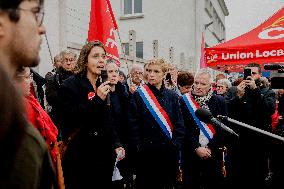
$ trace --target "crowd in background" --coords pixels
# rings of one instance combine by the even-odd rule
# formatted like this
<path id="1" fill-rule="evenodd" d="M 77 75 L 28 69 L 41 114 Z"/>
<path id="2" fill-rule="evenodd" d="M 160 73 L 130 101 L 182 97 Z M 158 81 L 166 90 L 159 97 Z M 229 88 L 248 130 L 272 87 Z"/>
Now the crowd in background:
<path id="1" fill-rule="evenodd" d="M 255 63 L 245 65 L 251 75 L 231 81 L 227 79 L 225 74 L 219 74 L 214 79 L 207 69 L 201 69 L 194 73 L 179 69 L 162 58 L 148 60 L 146 64 L 132 64 L 127 75 L 120 70 L 116 61 L 109 59 L 103 43 L 99 41 L 90 41 L 83 46 L 78 57 L 74 52 L 65 50 L 54 57 L 53 68 L 44 78 L 32 69 L 39 64 L 39 48 L 41 41 L 41 35 L 45 34 L 42 9 L 43 1 L 39 0 L 7 1 L 2 0 L 0 4 L 0 101 L 1 108 L 0 119 L 0 168 L 0 188 L 66 188 L 70 189 L 87 188 L 109 188 L 120 189 L 125 188 L 152 189 L 192 188 L 196 189 L 227 188 L 279 188 L 284 174 L 283 160 L 284 156 L 282 142 L 257 132 L 226 121 L 222 121 L 237 133 L 238 137 L 228 132 L 217 125 L 200 119 L 196 116 L 195 111 L 201 108 L 212 113 L 212 117 L 227 116 L 260 129 L 283 136 L 283 105 L 284 101 L 283 90 L 272 90 L 268 79 L 261 76 L 261 66 Z"/>
<path id="2" fill-rule="evenodd" d="M 261 76 L 261 66 L 253 62 L 245 67 L 251 69 L 251 76 L 245 79 L 239 76 L 234 82 L 226 78 L 226 74 L 218 74 L 214 79 L 206 69 L 202 69 L 195 73 L 182 70 L 162 59 L 149 60 L 145 65 L 139 64 L 133 64 L 127 76 L 120 70 L 115 61 L 106 57 L 104 47 L 98 40 L 84 46 L 78 59 L 75 53 L 68 51 L 64 51 L 54 57 L 54 69 L 45 76 L 46 82 L 45 88 L 46 103 L 44 107 L 59 130 L 58 141 L 71 140 L 62 163 L 66 187 L 77 188 L 92 185 L 94 177 L 99 178 L 95 183 L 116 188 L 161 188 L 165 187 L 188 188 L 207 188 L 224 187 L 236 188 L 249 186 L 263 188 L 274 187 L 280 180 L 278 175 L 282 175 L 282 170 L 279 166 L 281 154 L 277 149 L 281 146 L 280 142 L 263 135 L 229 123 L 225 123 L 238 133 L 241 137 L 237 138 L 215 126 L 213 139 L 208 139 L 200 134 L 200 129 L 189 111 L 183 96 L 189 94 L 200 107 L 210 110 L 213 116 L 224 115 L 267 131 L 281 134 L 281 112 L 277 112 L 279 99 L 282 95 L 279 89 L 276 94 L 271 88 L 267 78 Z M 162 131 L 156 128 L 157 120 L 151 115 L 151 111 L 137 90 L 146 84 L 161 106 L 168 115 L 173 128 L 173 134 L 170 140 L 175 145 L 169 144 Z M 123 178 L 121 181 L 110 181 L 118 149 L 123 151 L 123 155 L 117 165 Z M 106 70 L 107 79 L 103 78 L 102 70 Z M 91 143 L 97 151 L 90 150 Z M 156 82 L 160 82 L 160 87 L 156 86 Z M 182 179 L 178 179 L 182 171 Z M 98 157 L 97 150 L 101 152 Z M 107 110 L 103 109 L 102 103 Z M 97 176 L 94 170 L 98 171 Z"/>

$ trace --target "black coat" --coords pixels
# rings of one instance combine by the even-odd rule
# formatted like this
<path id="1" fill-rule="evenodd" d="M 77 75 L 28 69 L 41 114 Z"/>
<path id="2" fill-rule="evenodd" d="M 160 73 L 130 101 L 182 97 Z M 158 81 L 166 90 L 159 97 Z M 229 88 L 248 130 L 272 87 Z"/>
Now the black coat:
<path id="1" fill-rule="evenodd" d="M 181 97 L 180 99 L 181 109 L 183 114 L 186 131 L 185 145 L 185 149 L 193 151 L 198 147 L 200 146 L 199 143 L 199 138 L 200 130 L 189 111 L 183 99 Z M 213 95 L 208 102 L 208 106 L 210 111 L 214 117 L 217 117 L 217 115 L 227 115 L 227 109 L 226 105 L 225 100 L 222 96 L 213 94 Z M 211 139 L 208 145 L 211 150 L 217 150 L 220 146 L 224 145 L 224 138 L 222 135 L 225 133 L 219 129 L 221 128 L 213 126 L 216 132 L 216 133 L 212 140 Z"/>
<path id="2" fill-rule="evenodd" d="M 93 186 L 108 186 L 111 182 L 112 171 L 113 171 L 114 154 L 115 149 L 121 145 L 114 129 L 110 109 L 106 105 L 105 101 L 101 100 L 97 95 L 91 99 L 89 98 L 91 93 L 94 92 L 93 87 L 87 78 L 78 75 L 74 75 L 64 81 L 59 91 L 59 95 L 62 124 L 63 138 L 67 138 L 78 129 L 80 129 L 71 142 L 67 149 L 65 157 L 63 160 L 63 168 L 66 185 L 70 188 L 85 188 Z"/>
<path id="3" fill-rule="evenodd" d="M 59 130 L 59 137 L 61 137 L 60 117 L 59 113 L 60 114 L 58 107 L 60 103 L 59 97 L 58 95 L 60 86 L 62 85 L 63 81 L 73 75 L 73 73 L 69 71 L 66 71 L 62 68 L 58 69 L 60 70 L 56 70 L 56 71 L 52 76 L 52 73 L 48 74 L 46 77 L 47 82 L 46 83 L 46 92 L 45 90 L 46 95 L 46 99 L 48 103 L 52 108 L 49 114 L 52 119 L 52 120 L 58 128 Z"/>
<path id="4" fill-rule="evenodd" d="M 255 131 L 236 125 L 232 125 L 232 128 L 238 132 L 240 137 L 235 146 L 233 153 L 233 161 L 232 159 L 234 178 L 236 181 L 235 185 L 240 188 L 245 186 L 259 188 L 264 186 L 264 179 L 268 170 L 268 160 L 267 153 L 270 142 L 270 138 Z M 271 116 L 275 110 L 276 100 L 274 91 L 267 88 L 257 88 L 254 90 L 246 89 L 244 96 L 240 99 L 237 95 L 237 87 L 231 87 L 226 95 L 226 100 L 228 108 L 229 116 L 230 117 L 239 121 L 245 123 L 263 130 L 270 131 L 271 129 Z M 248 183 L 245 185 L 241 184 Z"/>
<path id="5" fill-rule="evenodd" d="M 35 70 L 31 69 L 30 70 L 33 75 L 33 80 L 36 84 L 37 85 L 33 87 L 37 87 L 35 88 L 36 94 L 36 98 L 39 102 L 43 109 L 45 109 L 44 100 L 45 93 L 44 92 L 43 87 L 46 83 L 46 79 L 44 78 L 40 75 Z"/>
<path id="6" fill-rule="evenodd" d="M 132 143 L 136 148 L 137 156 L 136 160 L 137 176 L 137 183 L 142 188 L 156 187 L 159 188 L 168 182 L 168 185 L 175 178 L 177 171 L 178 157 L 177 153 L 183 141 L 184 135 L 184 126 L 179 104 L 178 97 L 174 92 L 162 86 L 160 90 L 155 87 L 148 84 L 148 86 L 168 115 L 173 127 L 173 138 L 171 140 L 164 134 L 156 121 L 153 117 L 137 91 L 133 94 L 130 105 L 129 116 L 131 131 Z"/>
<path id="7" fill-rule="evenodd" d="M 133 161 L 132 163 L 133 157 L 133 153 L 131 152 L 129 147 L 130 143 L 130 128 L 128 122 L 128 110 L 129 104 L 128 91 L 124 84 L 118 82 L 115 87 L 115 91 L 111 92 L 110 93 L 111 110 L 112 116 L 117 134 L 124 148 L 126 153 L 126 157 L 123 160 L 119 161 L 117 165 L 124 180 L 126 182 L 132 179 L 133 175 L 132 176 L 133 170 Z"/>
<path id="8" fill-rule="evenodd" d="M 214 136 L 209 142 L 207 146 L 211 151 L 211 156 L 208 160 L 203 160 L 196 154 L 195 149 L 200 146 L 199 141 L 200 130 L 189 111 L 182 97 L 180 99 L 181 108 L 184 119 L 184 122 L 186 130 L 185 141 L 183 149 L 183 155 L 184 183 L 186 188 L 198 188 L 202 185 L 206 188 L 218 188 L 220 185 L 222 179 L 222 175 L 221 171 L 222 167 L 222 152 L 218 149 L 222 147 L 226 144 L 226 140 L 227 132 L 223 131 L 218 127 L 213 126 L 215 131 L 216 132 Z M 218 115 L 227 115 L 227 110 L 225 101 L 224 97 L 217 95 L 213 94 L 209 100 L 207 104 L 211 113 L 215 117 Z"/>
<path id="9" fill-rule="evenodd" d="M 128 145 L 130 141 L 130 128 L 128 124 L 128 110 L 129 102 L 127 89 L 125 87 L 122 83 L 118 82 L 115 87 L 115 91 L 114 92 L 110 92 L 111 110 L 112 115 L 116 129 L 118 135 L 120 139 L 120 140 L 124 147 L 128 146 Z"/>
<path id="10" fill-rule="evenodd" d="M 184 129 L 183 118 L 181 113 L 178 99 L 178 95 L 174 94 L 176 93 L 164 87 L 164 86 L 159 90 L 152 86 L 148 85 L 150 89 L 156 97 L 161 106 L 162 106 L 168 115 L 173 125 L 174 130 L 173 131 L 173 138 L 170 142 L 160 129 L 157 122 L 155 120 L 144 103 L 141 97 L 138 92 L 134 93 L 130 103 L 130 126 L 132 130 L 132 140 L 138 147 L 144 142 L 148 142 L 152 141 L 154 143 L 164 143 L 173 147 L 179 149 L 183 142 L 184 134 Z"/>
<path id="11" fill-rule="evenodd" d="M 276 97 L 274 91 L 268 88 L 261 88 L 263 89 L 258 88 L 253 90 L 246 89 L 245 95 L 240 99 L 237 95 L 237 88 L 234 86 L 229 89 L 230 90 L 226 93 L 225 97 L 228 109 L 228 113 L 229 117 L 248 124 L 261 129 L 270 131 L 271 121 L 271 116 L 275 111 L 276 101 Z"/>

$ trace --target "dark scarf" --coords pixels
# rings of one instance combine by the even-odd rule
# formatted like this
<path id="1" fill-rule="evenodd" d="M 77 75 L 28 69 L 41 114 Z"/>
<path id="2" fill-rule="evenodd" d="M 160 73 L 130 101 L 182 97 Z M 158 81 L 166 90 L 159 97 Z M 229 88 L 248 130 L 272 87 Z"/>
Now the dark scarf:
<path id="1" fill-rule="evenodd" d="M 202 96 L 199 96 L 192 94 L 193 97 L 197 103 L 200 107 L 201 108 L 203 108 L 209 110 L 209 108 L 207 104 L 208 104 L 208 102 L 211 98 L 213 94 L 214 93 L 210 90 L 207 94 L 207 95 L 200 97 Z"/>

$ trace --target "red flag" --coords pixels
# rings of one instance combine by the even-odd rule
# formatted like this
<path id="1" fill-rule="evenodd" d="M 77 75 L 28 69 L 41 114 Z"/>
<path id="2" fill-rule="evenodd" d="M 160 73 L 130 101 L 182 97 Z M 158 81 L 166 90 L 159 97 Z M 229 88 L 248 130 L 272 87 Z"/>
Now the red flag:
<path id="1" fill-rule="evenodd" d="M 91 7 L 90 18 L 88 36 L 88 41 L 98 40 L 105 44 L 108 58 L 112 58 L 115 59 L 118 65 L 120 66 L 119 56 L 117 46 L 117 44 L 115 40 L 115 35 L 117 31 L 117 26 L 113 12 L 109 0 L 92 0 L 91 3 Z"/>
<path id="2" fill-rule="evenodd" d="M 118 28 L 115 18 L 115 16 L 114 16 L 110 1 L 108 0 L 106 0 L 108 7 L 108 8 L 110 12 L 113 24 L 115 29 L 117 30 Z"/>
<path id="3" fill-rule="evenodd" d="M 204 33 L 202 33 L 202 36 L 201 49 L 200 64 L 200 70 L 202 68 L 206 68 L 207 66 L 205 60 L 205 46 L 204 37 Z"/>

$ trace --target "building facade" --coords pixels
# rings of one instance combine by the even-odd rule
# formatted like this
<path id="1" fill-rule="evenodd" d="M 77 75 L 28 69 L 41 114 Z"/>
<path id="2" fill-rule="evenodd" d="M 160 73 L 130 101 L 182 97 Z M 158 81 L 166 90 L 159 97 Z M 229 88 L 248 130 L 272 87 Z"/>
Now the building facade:
<path id="1" fill-rule="evenodd" d="M 209 47 L 225 41 L 225 18 L 229 13 L 224 0 L 180 0 L 176 1 L 170 0 L 110 0 L 116 19 L 119 29 L 118 48 L 121 55 L 122 62 L 126 61 L 130 64 L 134 61 L 143 63 L 146 60 L 156 57 L 164 58 L 181 69 L 188 70 L 193 72 L 197 70 L 199 65 L 202 32 L 204 32 L 205 40 L 205 45 Z M 79 0 L 50 0 L 45 2 L 45 9 L 46 15 L 44 23 L 47 29 L 47 33 L 42 45 L 41 56 L 41 63 L 38 71 L 43 75 L 51 69 L 51 57 L 55 56 L 59 51 L 66 49 L 71 49 L 78 53 L 80 49 L 87 39 L 89 15 L 91 0 L 77 1 Z M 122 69 L 127 71 L 127 65 L 122 63 Z"/>

